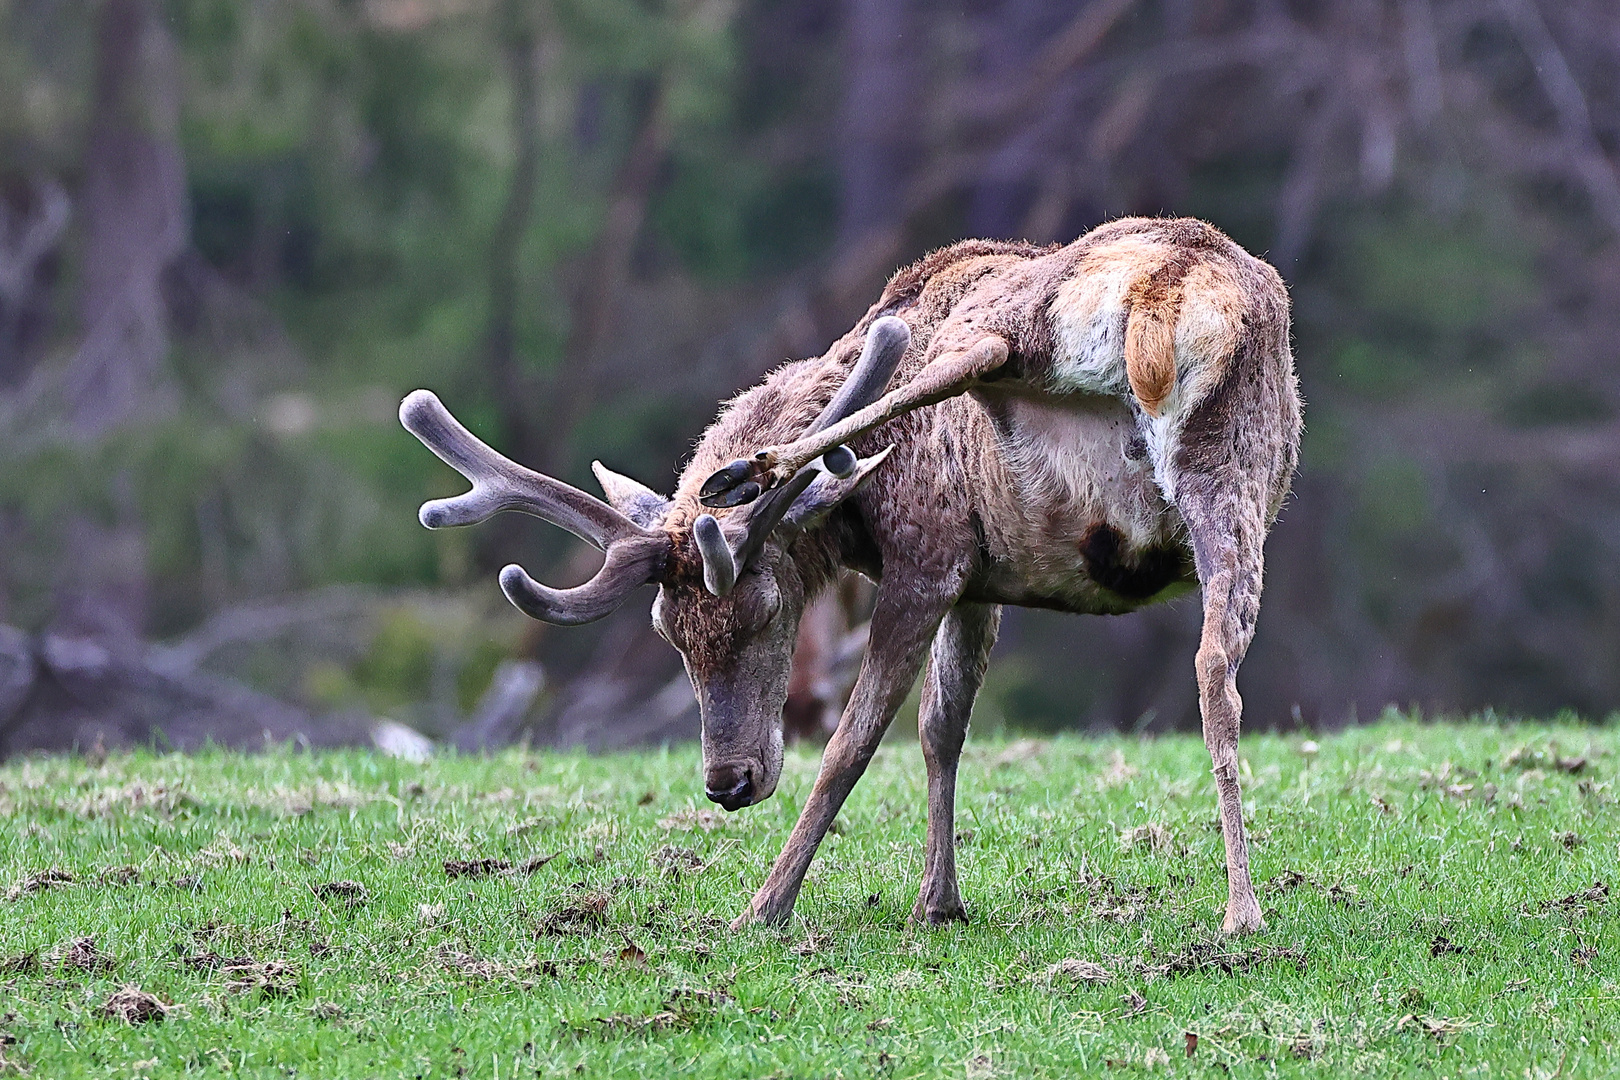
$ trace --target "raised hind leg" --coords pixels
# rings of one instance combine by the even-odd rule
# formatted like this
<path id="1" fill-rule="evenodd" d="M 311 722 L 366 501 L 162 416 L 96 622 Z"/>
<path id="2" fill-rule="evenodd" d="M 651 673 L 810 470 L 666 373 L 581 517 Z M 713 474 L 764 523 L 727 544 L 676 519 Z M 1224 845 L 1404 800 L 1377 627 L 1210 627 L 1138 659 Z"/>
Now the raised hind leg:
<path id="1" fill-rule="evenodd" d="M 982 682 L 1000 621 L 1000 607 L 980 604 L 959 604 L 943 619 L 933 641 L 919 716 L 919 734 L 927 770 L 928 818 L 924 874 L 911 920 L 937 925 L 968 918 L 959 893 L 954 854 L 955 842 L 954 813 L 956 776 L 974 700 Z"/>

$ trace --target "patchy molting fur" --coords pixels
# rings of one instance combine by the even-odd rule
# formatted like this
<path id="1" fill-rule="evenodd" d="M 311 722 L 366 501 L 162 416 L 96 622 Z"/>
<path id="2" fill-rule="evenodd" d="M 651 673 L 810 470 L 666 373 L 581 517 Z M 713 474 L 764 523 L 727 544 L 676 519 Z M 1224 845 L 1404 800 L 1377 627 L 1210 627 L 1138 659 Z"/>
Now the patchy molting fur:
<path id="1" fill-rule="evenodd" d="M 683 474 L 664 524 L 675 545 L 673 578 L 686 588 L 699 588 L 702 567 L 690 538 L 700 483 L 717 468 L 762 446 L 788 442 L 807 429 L 847 376 L 873 319 L 892 313 L 908 322 L 914 342 L 894 381 L 903 384 L 940 351 L 936 336 L 953 343 L 975 333 L 999 333 L 1012 345 L 1009 377 L 892 421 L 855 442 L 862 455 L 894 443 L 896 451 L 850 508 L 821 530 L 791 538 L 790 551 L 811 597 L 850 561 L 877 577 L 884 555 L 915 551 L 919 533 L 977 537 L 984 550 L 966 594 L 974 600 L 1049 607 L 1080 613 L 1120 613 L 1192 588 L 1196 581 L 1174 502 L 1181 429 L 1225 373 L 1240 335 L 1280 325 L 1286 358 L 1286 297 L 1276 273 L 1203 222 L 1124 218 L 1060 248 L 972 240 L 936 252 L 896 274 L 873 309 L 820 358 L 786 364 L 728 403 L 701 439 Z M 1173 330 L 1175 373 L 1147 378 L 1159 392 L 1152 412 L 1133 392 L 1126 357 L 1127 323 L 1141 305 Z M 1087 531 L 1105 526 L 1120 537 L 1104 566 L 1085 556 Z M 1108 582 L 1148 580 L 1166 578 L 1164 588 L 1149 595 L 1109 588 Z M 1257 314 L 1248 310 L 1267 293 L 1277 302 Z M 725 604 L 705 604 L 723 624 Z M 1286 489 L 1286 475 L 1277 482 L 1276 504 Z M 1146 563 L 1154 572 L 1133 576 Z"/>
<path id="2" fill-rule="evenodd" d="M 1301 406 L 1288 343 L 1288 300 L 1279 275 L 1209 225 L 1187 219 L 1122 219 L 1059 248 L 971 240 L 932 254 L 894 275 L 877 304 L 822 357 L 786 365 L 728 404 L 697 445 L 663 522 L 673 544 L 655 621 L 684 652 L 695 681 L 732 682 L 741 657 L 758 655 L 760 595 L 772 594 L 794 626 L 803 605 L 845 565 L 882 580 L 861 679 L 787 845 L 741 920 L 781 921 L 790 912 L 816 847 L 877 745 L 933 643 L 920 727 L 929 774 L 929 831 L 925 875 L 914 916 L 934 923 L 962 917 L 950 840 L 956 761 L 1002 603 L 1087 613 L 1123 613 L 1201 584 L 1206 619 L 1195 668 L 1226 846 L 1229 893 L 1225 929 L 1245 933 L 1262 925 L 1249 874 L 1237 770 L 1238 699 L 1234 680 L 1258 613 L 1262 543 L 1285 498 L 1297 456 Z M 906 321 L 913 341 L 893 381 L 896 395 L 969 356 L 985 358 L 959 394 L 900 414 L 849 440 L 862 457 L 892 446 L 889 460 L 818 528 L 778 531 L 729 597 L 708 597 L 691 537 L 701 482 L 728 462 L 767 447 L 826 447 L 803 435 L 853 367 L 871 322 L 887 314 Z M 756 680 L 784 685 L 790 634 L 772 623 L 778 657 L 760 660 Z M 771 788 L 780 764 L 780 720 L 774 747 L 760 747 Z M 780 715 L 780 694 L 766 701 L 755 686 L 757 720 Z"/>

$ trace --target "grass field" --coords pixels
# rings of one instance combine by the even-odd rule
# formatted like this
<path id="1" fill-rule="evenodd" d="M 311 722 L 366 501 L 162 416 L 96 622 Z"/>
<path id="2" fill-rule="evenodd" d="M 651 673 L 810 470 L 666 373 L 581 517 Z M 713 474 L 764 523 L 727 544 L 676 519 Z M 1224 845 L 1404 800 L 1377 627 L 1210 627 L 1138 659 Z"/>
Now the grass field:
<path id="1" fill-rule="evenodd" d="M 1266 931 L 1235 942 L 1217 935 L 1226 887 L 1207 756 L 1196 738 L 971 742 L 961 784 L 959 855 L 971 924 L 936 931 L 906 925 L 920 870 L 923 811 L 921 755 L 908 748 L 883 751 L 824 846 L 788 930 L 726 930 L 774 856 L 814 775 L 815 755 L 791 751 L 780 794 L 763 806 L 727 817 L 702 802 L 695 750 L 598 757 L 514 752 L 416 765 L 356 752 L 30 759 L 0 768 L 0 1072 L 55 1078 L 235 1074 L 270 1077 L 617 1076 L 807 1077 L 1020 1076 L 1149 1071 L 1166 1075 L 1593 1076 L 1620 1073 L 1620 921 L 1609 893 L 1617 863 L 1616 732 L 1575 726 L 1380 724 L 1309 744 L 1300 737 L 1246 737 L 1244 775 Z"/>

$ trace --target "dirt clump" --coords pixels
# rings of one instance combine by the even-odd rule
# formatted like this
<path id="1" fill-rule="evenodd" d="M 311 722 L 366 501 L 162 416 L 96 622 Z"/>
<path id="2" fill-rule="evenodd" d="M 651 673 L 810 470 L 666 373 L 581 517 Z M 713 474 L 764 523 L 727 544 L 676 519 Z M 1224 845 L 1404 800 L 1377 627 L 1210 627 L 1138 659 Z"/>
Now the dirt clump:
<path id="1" fill-rule="evenodd" d="M 607 911 L 612 901 L 613 895 L 611 891 L 603 889 L 585 889 L 571 900 L 539 918 L 536 923 L 536 932 L 543 935 L 560 934 L 590 934 L 605 924 Z"/>
<path id="2" fill-rule="evenodd" d="M 38 951 L 32 950 L 22 953 L 0 958 L 0 976 L 19 975 L 31 975 L 39 973 L 42 967 Z"/>
<path id="3" fill-rule="evenodd" d="M 1199 943 L 1180 953 L 1169 956 L 1157 964 L 1141 964 L 1140 973 L 1150 979 L 1158 977 L 1172 978 L 1195 973 L 1219 970 L 1226 974 L 1242 974 L 1262 964 L 1279 963 L 1292 963 L 1302 975 L 1307 968 L 1304 952 L 1298 947 L 1262 947 L 1244 950 L 1228 950 L 1211 943 Z"/>
<path id="4" fill-rule="evenodd" d="M 312 886 L 312 891 L 318 899 L 339 902 L 352 909 L 364 906 L 370 899 L 370 893 L 363 884 L 350 880 L 340 880 Z"/>
<path id="5" fill-rule="evenodd" d="M 56 867 L 35 873 L 25 878 L 6 891 L 6 901 L 14 902 L 24 896 L 33 895 L 54 888 L 75 884 L 77 878 L 70 872 Z"/>
<path id="6" fill-rule="evenodd" d="M 122 1021 L 131 1025 L 162 1021 L 173 1006 L 133 984 L 128 984 L 113 993 L 101 1007 L 100 1012 L 103 1017 Z"/>
<path id="7" fill-rule="evenodd" d="M 465 860 L 444 860 L 443 865 L 447 877 L 451 879 L 496 876 L 511 876 L 519 874 L 532 874 L 558 857 L 558 852 L 548 855 L 534 855 L 515 865 L 508 859 L 485 858 Z"/>
<path id="8" fill-rule="evenodd" d="M 298 972 L 289 964 L 279 961 L 256 962 L 246 958 L 239 959 L 220 967 L 220 973 L 228 978 L 226 988 L 236 992 L 243 993 L 256 992 L 267 998 L 291 997 L 296 995 L 300 981 Z"/>
<path id="9" fill-rule="evenodd" d="M 1430 943 L 1430 956 L 1436 958 L 1447 955 L 1463 954 L 1467 951 L 1443 935 L 1437 935 Z"/>
<path id="10" fill-rule="evenodd" d="M 1044 973 L 1044 979 L 1048 984 L 1063 978 L 1078 983 L 1100 984 L 1113 980 L 1113 972 L 1103 965 L 1092 961 L 1074 958 L 1067 958 L 1051 965 Z"/>
<path id="11" fill-rule="evenodd" d="M 688 1029 L 711 1018 L 720 1007 L 734 1000 L 724 989 L 677 987 L 667 995 L 661 1010 L 648 1014 L 633 1014 L 623 1013 L 593 1018 L 597 1033 L 604 1035 L 637 1034 L 672 1029 Z M 587 1034 L 591 1029 L 576 1026 L 569 1029 L 576 1034 Z"/>
<path id="12" fill-rule="evenodd" d="M 693 849 L 666 844 L 650 854 L 648 859 L 665 877 L 676 880 L 688 873 L 700 873 L 707 868 L 707 864 Z"/>
<path id="13" fill-rule="evenodd" d="M 491 858 L 468 860 L 445 860 L 442 865 L 448 878 L 477 878 L 511 871 L 513 864 L 507 860 Z"/>
<path id="14" fill-rule="evenodd" d="M 59 965 L 64 968 L 69 968 L 89 973 L 102 973 L 112 970 L 115 965 L 114 959 L 99 950 L 94 937 L 85 937 L 74 940 L 66 949 L 61 951 L 58 957 Z"/>
<path id="15" fill-rule="evenodd" d="M 690 831 L 697 829 L 712 831 L 725 825 L 726 821 L 719 813 L 709 810 L 687 808 L 658 820 L 656 825 L 667 831 L 679 830 Z"/>
<path id="16" fill-rule="evenodd" d="M 1149 823 L 1123 830 L 1119 835 L 1120 850 L 1127 852 L 1140 852 L 1161 853 L 1170 849 L 1173 842 L 1172 834 L 1163 826 L 1156 823 Z"/>

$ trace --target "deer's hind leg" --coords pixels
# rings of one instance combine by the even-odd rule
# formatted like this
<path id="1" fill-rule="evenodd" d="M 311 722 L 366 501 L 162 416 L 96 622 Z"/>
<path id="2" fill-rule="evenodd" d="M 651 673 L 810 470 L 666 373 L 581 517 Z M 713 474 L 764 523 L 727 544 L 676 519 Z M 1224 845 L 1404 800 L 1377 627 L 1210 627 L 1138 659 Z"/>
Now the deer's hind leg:
<path id="1" fill-rule="evenodd" d="M 968 918 L 960 896 L 955 863 L 954 803 L 957 771 L 974 700 L 981 685 L 1000 622 L 1000 607 L 980 604 L 959 604 L 944 618 L 933 641 L 919 716 L 919 733 L 927 771 L 928 819 L 923 878 L 911 920 L 939 925 Z"/>
<path id="2" fill-rule="evenodd" d="M 1236 935 L 1261 929 L 1263 920 L 1251 879 L 1239 775 L 1238 745 L 1242 703 L 1235 683 L 1238 668 L 1252 639 L 1261 595 L 1262 545 L 1266 530 L 1263 506 L 1246 505 L 1242 499 L 1199 496 L 1178 500 L 1188 530 L 1203 594 L 1203 624 L 1196 666 L 1204 738 L 1212 760 L 1226 859 L 1229 895 L 1223 930 Z"/>
<path id="3" fill-rule="evenodd" d="M 935 354 L 912 378 L 875 402 L 832 425 L 783 445 L 763 448 L 755 453 L 755 464 L 768 469 L 773 486 L 794 475 L 801 468 L 829 450 L 906 413 L 968 392 L 978 381 L 994 372 L 1008 361 L 1009 345 L 1001 336 L 974 331 L 967 338 L 944 327 L 936 337 Z"/>

